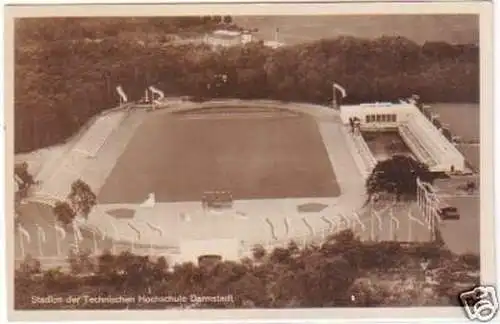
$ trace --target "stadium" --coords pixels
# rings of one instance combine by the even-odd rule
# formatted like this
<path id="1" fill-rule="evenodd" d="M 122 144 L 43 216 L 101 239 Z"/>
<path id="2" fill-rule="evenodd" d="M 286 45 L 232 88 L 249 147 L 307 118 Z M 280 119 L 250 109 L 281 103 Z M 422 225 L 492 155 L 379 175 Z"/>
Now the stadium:
<path id="1" fill-rule="evenodd" d="M 129 250 L 137 254 L 166 257 L 170 262 L 196 261 L 199 256 L 216 254 L 228 259 L 240 259 L 251 254 L 256 245 L 271 248 L 288 245 L 292 240 L 300 244 L 319 243 L 333 233 L 350 228 L 363 239 L 410 242 L 431 240 L 434 212 L 426 214 L 418 204 L 366 205 L 365 180 L 378 159 L 362 136 L 353 132 L 349 124 L 353 117 L 365 127 L 372 122 L 373 111 L 379 114 L 398 116 L 378 118 L 378 126 L 393 123 L 410 152 L 420 160 L 429 161 L 438 169 L 465 170 L 463 158 L 443 137 L 435 144 L 436 133 L 414 103 L 361 105 L 356 107 L 343 106 L 339 109 L 317 105 L 268 101 L 223 100 L 198 103 L 180 99 L 165 99 L 153 105 L 122 103 L 119 107 L 98 116 L 46 162 L 36 176 L 39 183 L 34 193 L 18 207 L 20 230 L 16 231 L 15 255 L 18 262 L 30 255 L 51 265 L 61 263 L 70 251 L 83 250 L 98 254 L 107 249 L 116 253 Z M 97 195 L 97 204 L 85 218 L 79 216 L 73 227 L 62 228 L 56 224 L 53 207 L 56 202 L 66 199 L 72 183 L 78 179 L 84 180 Z"/>

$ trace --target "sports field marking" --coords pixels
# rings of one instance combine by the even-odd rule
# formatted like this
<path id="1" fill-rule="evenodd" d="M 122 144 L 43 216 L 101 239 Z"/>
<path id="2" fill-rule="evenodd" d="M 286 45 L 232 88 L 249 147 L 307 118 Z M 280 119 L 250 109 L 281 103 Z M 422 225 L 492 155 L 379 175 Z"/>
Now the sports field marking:
<path id="1" fill-rule="evenodd" d="M 207 114 L 193 115 L 189 114 L 181 117 L 183 119 L 188 120 L 193 119 L 191 120 L 216 119 L 254 119 L 277 118 L 291 118 L 298 117 L 292 115 L 278 116 L 273 113 L 266 114 L 262 113 L 250 113 L 252 114 L 244 113 L 240 114 L 236 113 L 226 114 L 216 114 L 211 115 Z"/>

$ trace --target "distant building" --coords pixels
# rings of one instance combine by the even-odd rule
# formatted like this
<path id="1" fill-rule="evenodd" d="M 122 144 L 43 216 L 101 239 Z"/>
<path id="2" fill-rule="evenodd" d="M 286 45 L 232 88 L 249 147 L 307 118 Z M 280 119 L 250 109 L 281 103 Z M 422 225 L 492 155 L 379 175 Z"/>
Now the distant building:
<path id="1" fill-rule="evenodd" d="M 275 49 L 283 46 L 286 44 L 276 41 L 272 40 L 274 41 L 265 41 L 264 44 L 265 46 Z"/>
<path id="2" fill-rule="evenodd" d="M 280 33 L 279 28 L 276 28 L 274 34 L 274 39 L 272 40 L 264 41 L 264 45 L 271 48 L 276 49 L 285 45 L 285 43 L 279 41 L 280 38 L 279 33 Z"/>
<path id="3" fill-rule="evenodd" d="M 244 45 L 253 41 L 253 36 L 250 32 L 246 31 L 217 30 L 212 33 L 205 36 L 204 41 L 207 44 L 214 47 L 228 47 Z"/>

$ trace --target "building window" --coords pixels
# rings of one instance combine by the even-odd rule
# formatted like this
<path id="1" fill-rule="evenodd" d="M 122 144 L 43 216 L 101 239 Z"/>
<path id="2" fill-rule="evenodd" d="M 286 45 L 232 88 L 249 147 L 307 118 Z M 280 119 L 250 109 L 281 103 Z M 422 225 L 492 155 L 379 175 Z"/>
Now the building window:
<path id="1" fill-rule="evenodd" d="M 395 114 L 392 115 L 393 122 L 396 122 L 397 120 L 397 115 Z"/>
<path id="2" fill-rule="evenodd" d="M 369 123 L 370 121 L 370 115 L 366 115 L 365 117 L 366 123 Z"/>
<path id="3" fill-rule="evenodd" d="M 377 113 L 376 117 L 376 121 L 379 122 L 381 121 L 381 115 L 378 115 Z"/>

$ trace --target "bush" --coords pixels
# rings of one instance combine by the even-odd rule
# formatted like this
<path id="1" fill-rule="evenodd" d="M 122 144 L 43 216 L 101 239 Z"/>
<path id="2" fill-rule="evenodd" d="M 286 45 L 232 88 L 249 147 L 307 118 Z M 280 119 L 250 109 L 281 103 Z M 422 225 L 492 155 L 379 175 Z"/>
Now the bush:
<path id="1" fill-rule="evenodd" d="M 296 307 L 390 306 L 443 305 L 438 299 L 445 299 L 444 305 L 456 302 L 452 298 L 459 288 L 475 285 L 479 281 L 470 274 L 476 259 L 472 256 L 454 256 L 427 244 L 401 245 L 395 242 L 362 242 L 348 230 L 330 238 L 320 249 L 301 248 L 292 244 L 287 248 L 275 248 L 268 258 L 263 258 L 261 252 L 256 255 L 262 258 L 258 263 L 246 258 L 240 262 L 221 260 L 210 265 L 187 263 L 169 266 L 164 258 L 154 259 L 126 252 L 116 255 L 106 252 L 96 258 L 92 258 L 86 253 L 72 255 L 68 260 L 71 272 L 67 272 L 60 269 L 41 270 L 39 262 L 29 258 L 15 273 L 15 309 L 32 309 L 31 298 L 35 290 L 37 295 L 111 295 L 134 296 L 141 294 L 161 296 L 168 292 L 170 296 L 196 294 L 200 296 L 233 295 L 234 303 L 189 305 L 193 307 Z M 423 257 L 436 261 L 433 271 L 438 282 L 435 292 L 424 292 L 407 285 L 409 281 L 420 282 L 422 271 L 419 264 Z M 159 303 L 152 305 L 133 304 L 132 308 L 152 308 L 163 309 L 178 306 L 171 303 Z M 107 308 L 121 309 L 126 305 L 108 305 Z M 105 306 L 93 304 L 92 308 L 100 308 Z M 71 305 L 75 308 L 88 306 Z"/>
<path id="2" fill-rule="evenodd" d="M 398 199 L 403 197 L 415 199 L 417 190 L 416 179 L 419 178 L 425 182 L 432 182 L 434 177 L 426 165 L 417 161 L 410 157 L 402 155 L 395 155 L 386 160 L 378 162 L 374 169 L 366 181 L 366 190 L 368 195 L 371 196 L 376 193 L 386 193 L 395 194 Z"/>

